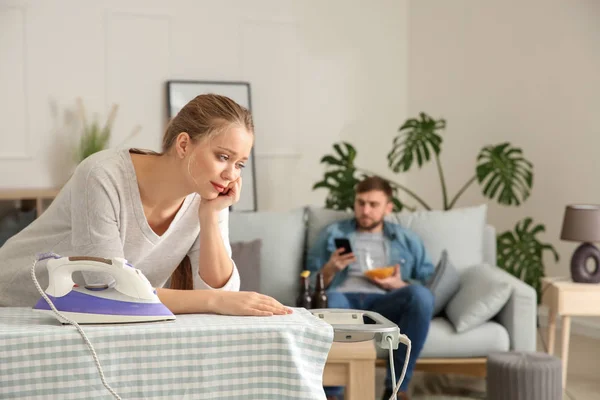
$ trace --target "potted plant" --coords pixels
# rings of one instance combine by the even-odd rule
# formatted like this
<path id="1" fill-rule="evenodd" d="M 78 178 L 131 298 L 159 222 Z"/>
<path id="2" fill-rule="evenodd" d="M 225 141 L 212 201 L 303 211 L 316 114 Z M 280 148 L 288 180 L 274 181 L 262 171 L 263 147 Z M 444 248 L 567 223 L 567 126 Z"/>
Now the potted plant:
<path id="1" fill-rule="evenodd" d="M 96 117 L 91 123 L 88 123 L 85 110 L 82 99 L 78 97 L 77 101 L 78 109 L 81 119 L 82 119 L 83 129 L 78 145 L 76 153 L 76 161 L 79 163 L 92 154 L 107 148 L 111 137 L 111 131 L 118 109 L 117 105 L 113 104 L 110 110 L 107 120 L 103 127 L 98 121 Z"/>

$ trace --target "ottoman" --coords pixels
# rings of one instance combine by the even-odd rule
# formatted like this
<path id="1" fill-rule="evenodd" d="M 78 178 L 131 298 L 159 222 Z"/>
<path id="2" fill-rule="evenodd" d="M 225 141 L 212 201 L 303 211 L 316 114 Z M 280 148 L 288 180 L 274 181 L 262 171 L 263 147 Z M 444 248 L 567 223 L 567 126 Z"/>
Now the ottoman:
<path id="1" fill-rule="evenodd" d="M 487 362 L 487 400 L 562 400 L 562 367 L 560 359 L 546 353 L 532 352 L 500 352 L 488 354 Z"/>

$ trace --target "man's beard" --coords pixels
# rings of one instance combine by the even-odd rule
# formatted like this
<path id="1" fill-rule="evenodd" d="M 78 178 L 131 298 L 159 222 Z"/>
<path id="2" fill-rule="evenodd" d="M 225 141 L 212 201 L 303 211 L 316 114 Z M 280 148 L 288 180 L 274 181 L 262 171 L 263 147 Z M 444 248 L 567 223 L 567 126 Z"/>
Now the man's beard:
<path id="1" fill-rule="evenodd" d="M 356 219 L 358 227 L 362 230 L 367 231 L 371 231 L 383 224 L 384 220 L 383 218 L 381 219 L 373 222 L 367 225 L 363 225 L 360 220 L 361 219 Z"/>

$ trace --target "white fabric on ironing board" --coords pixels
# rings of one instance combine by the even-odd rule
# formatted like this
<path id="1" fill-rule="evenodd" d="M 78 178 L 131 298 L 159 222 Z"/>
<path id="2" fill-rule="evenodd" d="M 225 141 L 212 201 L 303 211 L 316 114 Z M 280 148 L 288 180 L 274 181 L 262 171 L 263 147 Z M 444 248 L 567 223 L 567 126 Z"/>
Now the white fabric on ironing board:
<path id="1" fill-rule="evenodd" d="M 167 231 L 161 237 L 151 229 L 145 217 L 133 164 L 128 149 L 111 149 L 95 153 L 81 162 L 70 179 L 46 211 L 32 224 L 6 242 L 0 250 L 0 306 L 33 306 L 40 297 L 30 277 L 31 266 L 37 253 L 53 252 L 63 256 L 123 257 L 143 272 L 154 287 L 162 287 L 185 256 L 189 254 L 193 272 L 197 275 L 199 256 L 199 234 L 200 228 L 197 213 L 200 197 L 195 193 L 187 196 Z M 222 239 L 231 258 L 228 223 L 229 219 L 228 208 L 220 212 L 219 223 Z M 80 273 L 74 273 L 74 281 L 79 284 L 105 282 L 109 277 L 87 272 L 84 280 Z M 36 268 L 36 277 L 44 290 L 49 283 L 45 264 L 41 261 Z M 234 264 L 233 275 L 222 290 L 239 290 L 239 274 Z M 199 277 L 195 276 L 194 283 L 197 288 L 210 289 Z"/>

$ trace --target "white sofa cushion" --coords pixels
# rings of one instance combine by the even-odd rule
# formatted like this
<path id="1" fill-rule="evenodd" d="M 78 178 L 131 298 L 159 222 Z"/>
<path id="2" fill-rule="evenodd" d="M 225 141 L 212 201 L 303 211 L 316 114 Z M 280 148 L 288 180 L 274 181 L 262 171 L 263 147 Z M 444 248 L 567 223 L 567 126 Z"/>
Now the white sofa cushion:
<path id="1" fill-rule="evenodd" d="M 489 321 L 469 331 L 458 333 L 454 330 L 454 326 L 445 318 L 435 318 L 431 323 L 428 335 L 423 349 L 420 356 L 425 358 L 482 357 L 486 357 L 489 353 L 499 351 L 509 351 L 510 347 L 510 339 L 507 330 L 501 325 L 494 321 Z"/>
<path id="2" fill-rule="evenodd" d="M 273 297 L 285 305 L 294 306 L 299 287 L 300 277 L 299 275 L 303 268 L 303 255 L 305 236 L 304 209 L 296 209 L 291 211 L 231 212 L 230 217 L 230 224 L 229 235 L 230 243 L 245 242 L 261 239 L 260 271 L 260 292 Z"/>
<path id="3" fill-rule="evenodd" d="M 513 288 L 509 283 L 496 279 L 493 275 L 489 273 L 489 266 L 483 265 L 472 267 L 463 274 L 458 292 L 454 295 L 445 308 L 446 314 L 450 322 L 454 325 L 457 332 L 464 332 L 480 325 L 494 317 L 504 307 L 512 293 Z"/>
<path id="4" fill-rule="evenodd" d="M 319 234 L 325 227 L 337 221 L 345 219 L 353 218 L 354 214 L 347 211 L 343 211 L 327 209 L 317 206 L 309 206 L 307 209 L 307 251 L 314 245 Z"/>
<path id="5" fill-rule="evenodd" d="M 456 332 L 453 325 L 446 318 L 440 317 L 432 319 L 426 341 L 419 358 L 452 358 L 475 357 L 485 357 L 492 352 L 510 351 L 510 338 L 506 329 L 500 323 L 493 321 L 489 321 L 471 330 L 460 333 Z M 388 350 L 382 349 L 377 345 L 377 358 L 387 360 L 389 356 Z"/>
<path id="6" fill-rule="evenodd" d="M 453 209 L 445 211 L 437 210 L 393 213 L 387 217 L 389 221 L 397 223 L 411 230 L 420 236 L 433 264 L 438 265 L 443 250 L 446 249 L 455 267 L 461 272 L 467 268 L 484 262 L 484 232 L 486 224 L 487 210 L 487 205 L 483 204 L 478 206 Z"/>

